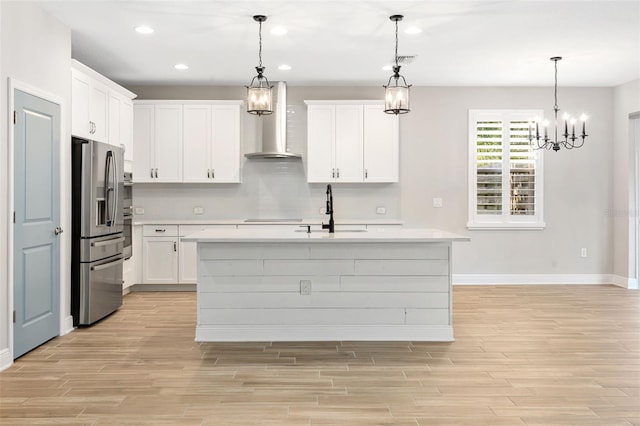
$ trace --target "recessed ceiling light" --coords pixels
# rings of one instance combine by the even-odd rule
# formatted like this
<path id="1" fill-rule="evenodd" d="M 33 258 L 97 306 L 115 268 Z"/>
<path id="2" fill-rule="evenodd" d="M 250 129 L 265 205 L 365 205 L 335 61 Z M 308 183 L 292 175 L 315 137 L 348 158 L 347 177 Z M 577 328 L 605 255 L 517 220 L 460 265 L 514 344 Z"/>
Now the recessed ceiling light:
<path id="1" fill-rule="evenodd" d="M 422 29 L 418 27 L 412 26 L 410 27 L 409 27 L 405 30 L 405 34 L 413 35 L 422 33 Z"/>
<path id="2" fill-rule="evenodd" d="M 174 65 L 174 68 L 177 70 L 185 70 L 189 69 L 189 67 L 188 65 L 179 63 L 179 64 Z"/>
<path id="3" fill-rule="evenodd" d="M 285 64 L 282 64 L 278 66 L 279 71 L 280 70 L 287 71 L 292 69 L 293 68 L 289 65 Z"/>
<path id="4" fill-rule="evenodd" d="M 146 26 L 139 26 L 135 28 L 135 31 L 141 34 L 152 34 L 154 31 L 154 29 L 150 27 Z"/>
<path id="5" fill-rule="evenodd" d="M 288 31 L 285 27 L 279 26 L 274 26 L 270 31 L 271 34 L 276 35 L 280 35 L 278 36 L 284 35 L 288 33 Z"/>
<path id="6" fill-rule="evenodd" d="M 382 68 L 383 71 L 391 71 L 392 69 L 392 65 L 384 65 Z"/>

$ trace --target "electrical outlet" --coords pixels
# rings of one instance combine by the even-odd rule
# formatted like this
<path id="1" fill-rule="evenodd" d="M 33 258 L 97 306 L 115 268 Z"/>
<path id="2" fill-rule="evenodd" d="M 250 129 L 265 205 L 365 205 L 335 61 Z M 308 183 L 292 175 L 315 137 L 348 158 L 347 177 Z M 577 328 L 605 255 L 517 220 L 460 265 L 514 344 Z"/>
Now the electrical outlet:
<path id="1" fill-rule="evenodd" d="M 587 248 L 581 248 L 581 256 L 582 258 L 586 258 L 587 256 Z"/>
<path id="2" fill-rule="evenodd" d="M 194 207 L 193 210 L 194 215 L 202 215 L 204 213 L 204 209 L 201 207 Z"/>
<path id="3" fill-rule="evenodd" d="M 321 207 L 319 210 L 319 214 L 326 214 L 326 207 Z"/>
<path id="4" fill-rule="evenodd" d="M 311 281 L 309 280 L 300 280 L 300 294 L 303 295 L 310 295 L 311 293 Z"/>
<path id="5" fill-rule="evenodd" d="M 383 206 L 378 206 L 380 207 L 376 207 L 376 213 L 380 215 L 385 215 L 386 213 L 386 208 Z"/>
<path id="6" fill-rule="evenodd" d="M 144 215 L 145 211 L 143 207 L 135 207 L 135 209 L 134 210 L 136 215 Z"/>
<path id="7" fill-rule="evenodd" d="M 442 208 L 443 206 L 443 199 L 438 197 L 439 198 L 433 198 L 433 207 L 438 208 Z"/>

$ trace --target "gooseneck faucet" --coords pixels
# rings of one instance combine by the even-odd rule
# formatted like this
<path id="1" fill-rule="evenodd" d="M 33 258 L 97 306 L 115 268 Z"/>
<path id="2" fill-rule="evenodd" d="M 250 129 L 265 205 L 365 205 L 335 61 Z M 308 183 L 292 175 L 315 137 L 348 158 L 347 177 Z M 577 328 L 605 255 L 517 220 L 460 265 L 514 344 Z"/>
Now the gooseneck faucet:
<path id="1" fill-rule="evenodd" d="M 329 224 L 322 224 L 322 229 L 328 229 L 330 234 L 335 232 L 335 227 L 333 213 L 334 213 L 333 208 L 333 200 L 332 189 L 331 184 L 328 184 L 326 191 L 327 198 L 326 203 L 326 214 L 330 215 Z"/>

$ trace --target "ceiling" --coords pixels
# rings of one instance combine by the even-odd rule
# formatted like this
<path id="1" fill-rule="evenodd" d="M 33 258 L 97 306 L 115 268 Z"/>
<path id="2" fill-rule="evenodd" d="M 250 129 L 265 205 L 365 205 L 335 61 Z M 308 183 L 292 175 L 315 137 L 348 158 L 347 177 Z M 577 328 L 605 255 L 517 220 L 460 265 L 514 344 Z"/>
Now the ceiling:
<path id="1" fill-rule="evenodd" d="M 392 72 L 381 69 L 394 60 L 394 23 L 389 20 L 391 14 L 402 14 L 406 17 L 399 24 L 399 55 L 417 55 L 413 61 L 403 66 L 401 72 L 411 84 L 418 86 L 553 86 L 553 56 L 565 57 L 558 64 L 558 82 L 560 86 L 613 86 L 640 78 L 640 1 L 486 0 L 461 1 L 453 0 L 292 0 L 146 1 L 100 0 L 66 1 L 49 0 L 35 2 L 72 29 L 72 57 L 121 84 L 247 85 L 254 74 L 258 61 L 258 25 L 251 17 L 257 13 L 269 16 L 263 27 L 263 62 L 266 76 L 273 81 L 285 80 L 291 85 L 384 85 Z M 137 34 L 133 28 L 144 24 L 156 29 L 152 35 Z M 278 25 L 287 28 L 287 34 L 278 37 L 269 31 Z M 423 31 L 418 34 L 405 34 L 404 30 L 414 25 Z M 173 69 L 178 62 L 190 66 L 185 72 Z M 284 72 L 276 68 L 287 63 L 292 69 Z"/>

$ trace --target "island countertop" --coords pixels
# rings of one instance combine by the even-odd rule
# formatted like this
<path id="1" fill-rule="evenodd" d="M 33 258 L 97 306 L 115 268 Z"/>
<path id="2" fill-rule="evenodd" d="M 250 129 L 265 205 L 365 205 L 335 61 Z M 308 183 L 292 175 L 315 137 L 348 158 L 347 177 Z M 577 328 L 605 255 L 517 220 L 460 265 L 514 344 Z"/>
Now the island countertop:
<path id="1" fill-rule="evenodd" d="M 417 228 L 413 229 L 407 228 L 379 230 L 361 230 L 355 231 L 339 230 L 331 234 L 326 230 L 313 230 L 308 234 L 304 226 L 297 230 L 267 229 L 214 229 L 197 232 L 183 237 L 182 241 L 203 243 L 210 242 L 273 242 L 304 243 L 343 242 L 347 243 L 374 242 L 455 242 L 470 241 L 469 237 L 445 231 L 434 229 Z"/>

